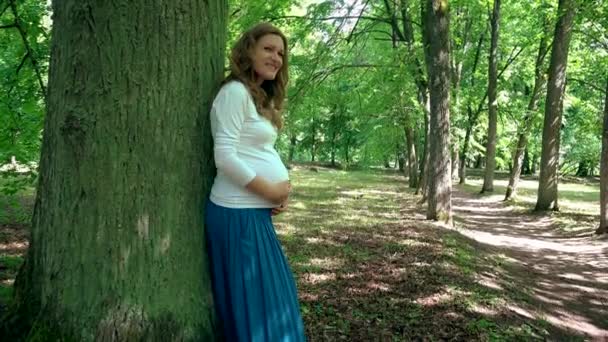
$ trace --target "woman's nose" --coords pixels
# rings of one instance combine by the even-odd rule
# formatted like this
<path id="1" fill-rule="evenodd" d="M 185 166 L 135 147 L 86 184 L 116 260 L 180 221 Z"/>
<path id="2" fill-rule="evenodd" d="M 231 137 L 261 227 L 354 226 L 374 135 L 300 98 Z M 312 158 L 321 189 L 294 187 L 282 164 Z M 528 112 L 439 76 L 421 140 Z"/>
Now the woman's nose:
<path id="1" fill-rule="evenodd" d="M 282 62 L 282 58 L 278 53 L 274 53 L 276 54 L 273 54 L 273 59 L 278 62 Z"/>

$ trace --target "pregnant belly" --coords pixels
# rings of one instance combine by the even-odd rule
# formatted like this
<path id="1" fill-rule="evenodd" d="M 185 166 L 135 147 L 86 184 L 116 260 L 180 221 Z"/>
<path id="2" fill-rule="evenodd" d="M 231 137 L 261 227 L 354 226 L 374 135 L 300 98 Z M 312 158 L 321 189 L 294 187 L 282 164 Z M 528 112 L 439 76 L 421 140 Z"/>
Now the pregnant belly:
<path id="1" fill-rule="evenodd" d="M 259 160 L 252 161 L 251 166 L 253 168 L 257 175 L 262 177 L 271 182 L 278 182 L 288 180 L 289 176 L 287 170 L 281 160 L 277 156 L 271 159 Z"/>

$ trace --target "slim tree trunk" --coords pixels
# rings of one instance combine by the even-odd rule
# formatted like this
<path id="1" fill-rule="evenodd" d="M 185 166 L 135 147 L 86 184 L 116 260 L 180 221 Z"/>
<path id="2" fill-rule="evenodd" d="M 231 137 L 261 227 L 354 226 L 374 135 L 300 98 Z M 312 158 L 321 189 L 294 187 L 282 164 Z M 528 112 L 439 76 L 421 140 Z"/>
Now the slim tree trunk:
<path id="1" fill-rule="evenodd" d="M 460 176 L 459 184 L 465 184 L 466 180 L 467 156 L 473 129 L 477 121 L 477 114 L 473 112 L 471 105 L 471 101 L 469 97 L 467 107 L 467 115 L 468 119 L 467 124 L 466 131 L 461 154 L 460 158 L 460 167 L 459 178 Z M 476 77 L 476 71 L 481 53 L 482 45 L 485 35 L 485 30 L 480 36 L 477 42 L 476 52 L 475 54 L 473 67 L 471 73 L 471 87 L 473 87 L 475 83 Z"/>
<path id="2" fill-rule="evenodd" d="M 524 151 L 523 161 L 522 170 L 522 174 L 527 175 L 528 175 L 532 174 L 531 169 L 530 155 L 528 149 L 527 145 Z"/>
<path id="3" fill-rule="evenodd" d="M 607 75 L 606 83 L 603 119 L 602 142 L 602 150 L 600 168 L 600 223 L 599 227 L 596 231 L 596 234 L 608 234 L 608 77 Z"/>
<path id="4" fill-rule="evenodd" d="M 409 126 L 406 130 L 406 137 L 408 149 L 408 162 L 409 168 L 408 166 L 409 176 L 408 183 L 409 187 L 415 189 L 418 185 L 418 164 L 417 160 L 415 143 L 414 138 L 414 130 Z"/>
<path id="5" fill-rule="evenodd" d="M 459 155 L 458 144 L 454 144 L 453 148 L 452 149 L 452 166 L 451 173 L 453 178 L 458 174 L 460 158 Z"/>
<path id="6" fill-rule="evenodd" d="M 560 139 L 560 133 L 563 105 L 563 98 L 566 82 L 566 74 L 569 46 L 575 13 L 575 0 L 560 0 L 558 7 L 559 18 L 555 28 L 547 88 L 543 133 L 538 196 L 535 210 L 539 211 L 552 210 L 558 210 L 558 174 Z"/>
<path id="7" fill-rule="evenodd" d="M 425 203 L 427 199 L 428 181 L 429 160 L 430 148 L 430 140 L 429 136 L 430 124 L 430 112 L 424 111 L 425 117 L 424 123 L 425 129 L 424 151 L 422 156 L 421 167 L 418 186 L 416 190 L 415 194 L 422 194 L 422 199 L 418 202 Z M 428 98 L 427 100 L 429 111 L 430 111 L 430 101 Z"/>
<path id="8" fill-rule="evenodd" d="M 486 164 L 484 182 L 480 193 L 493 192 L 493 183 L 496 164 L 495 158 L 496 154 L 497 132 L 497 55 L 499 34 L 500 14 L 500 0 L 494 0 L 494 7 L 491 22 L 491 44 L 489 60 L 488 83 L 488 137 L 486 147 Z"/>
<path id="9" fill-rule="evenodd" d="M 214 172 L 208 114 L 212 98 L 223 75 L 227 3 L 222 0 L 166 2 L 130 1 L 119 4 L 86 0 L 53 1 L 53 28 L 47 110 L 41 155 L 40 174 L 28 254 L 16 282 L 12 321 L 23 329 L 21 337 L 33 340 L 94 341 L 191 341 L 212 339 L 212 303 L 200 209 Z"/>
<path id="10" fill-rule="evenodd" d="M 449 118 L 450 86 L 449 15 L 448 0 L 427 0 L 424 21 L 427 39 L 425 43 L 429 47 L 430 66 L 428 64 L 431 113 L 430 120 L 430 142 L 429 167 L 428 171 L 429 181 L 427 219 L 437 220 L 450 225 L 452 224 L 451 202 L 451 173 L 450 150 L 450 122 Z"/>
<path id="11" fill-rule="evenodd" d="M 297 139 L 295 135 L 295 134 L 292 133 L 291 137 L 290 135 L 290 144 L 289 148 L 288 161 L 289 163 L 293 162 L 294 157 L 295 153 L 296 143 L 297 145 Z"/>
<path id="12" fill-rule="evenodd" d="M 398 38 L 405 43 L 408 49 L 414 58 L 413 66 L 410 70 L 417 86 L 417 99 L 425 114 L 425 118 L 428 118 L 429 105 L 428 98 L 428 83 L 425 79 L 424 74 L 423 65 L 417 57 L 414 50 L 415 48 L 414 34 L 411 16 L 409 12 L 409 0 L 400 0 L 401 17 L 402 27 L 400 27 L 397 18 L 396 1 L 391 6 L 391 1 L 384 0 L 385 9 L 390 18 L 390 22 L 394 38 Z M 425 200 L 426 186 L 426 163 L 428 151 L 428 139 L 426 135 L 428 132 L 428 119 L 427 120 L 425 139 L 425 147 L 422 156 L 423 161 L 421 163 L 422 167 L 420 171 L 420 181 L 416 190 L 415 194 L 423 193 L 423 202 Z M 428 53 L 426 48 L 423 55 L 428 59 Z M 421 13 L 425 4 L 421 1 Z M 394 47 L 396 42 L 394 40 Z"/>
<path id="13" fill-rule="evenodd" d="M 311 162 L 315 162 L 316 152 L 316 122 L 314 117 L 312 118 L 311 135 L 312 142 L 311 145 Z"/>
<path id="14" fill-rule="evenodd" d="M 335 129 L 332 129 L 331 135 L 330 148 L 331 166 L 334 167 L 336 166 L 335 158 L 336 152 L 336 134 Z"/>
<path id="15" fill-rule="evenodd" d="M 467 166 L 466 164 L 468 151 L 470 144 L 471 135 L 472 135 L 473 124 L 471 121 L 472 115 L 472 109 L 469 105 L 467 108 L 467 113 L 469 117 L 469 121 L 466 129 L 465 136 L 463 144 L 462 153 L 461 151 L 460 159 L 459 184 L 466 184 L 466 176 Z"/>
<path id="16" fill-rule="evenodd" d="M 528 137 L 532 124 L 534 118 L 538 109 L 538 102 L 545 80 L 543 66 L 545 57 L 547 52 L 549 29 L 547 15 L 543 13 L 545 28 L 539 44 L 539 48 L 535 65 L 535 78 L 534 85 L 523 123 L 520 127 L 516 147 L 513 153 L 513 164 L 505 196 L 505 202 L 515 196 L 522 171 L 524 168 L 524 157 L 527 146 Z"/>

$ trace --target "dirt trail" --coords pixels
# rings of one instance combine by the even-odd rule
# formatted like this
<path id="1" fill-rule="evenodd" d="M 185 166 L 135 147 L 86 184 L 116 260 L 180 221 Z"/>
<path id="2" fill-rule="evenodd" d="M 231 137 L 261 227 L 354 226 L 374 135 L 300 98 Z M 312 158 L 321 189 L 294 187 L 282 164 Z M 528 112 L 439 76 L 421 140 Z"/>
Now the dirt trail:
<path id="1" fill-rule="evenodd" d="M 507 284 L 525 287 L 532 300 L 530 307 L 534 309 L 511 306 L 511 310 L 518 315 L 543 319 L 551 325 L 584 334 L 592 340 L 608 341 L 608 239 L 600 239 L 589 232 L 577 235 L 559 230 L 552 220 L 550 215 L 545 215 L 516 211 L 502 201 L 502 195 L 480 197 L 454 189 L 453 204 L 456 225 L 461 233 L 503 255 L 508 262 L 502 271 L 496 270 L 485 280 L 497 286 Z"/>

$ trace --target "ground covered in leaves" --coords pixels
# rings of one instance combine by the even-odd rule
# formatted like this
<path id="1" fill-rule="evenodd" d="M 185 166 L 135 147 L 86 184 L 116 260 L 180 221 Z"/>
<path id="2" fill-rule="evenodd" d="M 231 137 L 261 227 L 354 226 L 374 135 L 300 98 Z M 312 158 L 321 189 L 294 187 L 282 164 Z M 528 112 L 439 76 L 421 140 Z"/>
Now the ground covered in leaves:
<path id="1" fill-rule="evenodd" d="M 608 276 L 606 272 L 608 243 L 592 237 L 593 223 L 574 228 L 557 222 L 567 216 L 535 215 L 526 210 L 523 201 L 505 204 L 496 196 L 476 195 L 475 178 L 470 186 L 455 187 L 454 202 L 456 229 L 448 229 L 424 220 L 425 206 L 419 204 L 401 175 L 391 171 L 362 171 L 348 172 L 320 168 L 296 167 L 292 174 L 294 189 L 289 212 L 276 219 L 277 229 L 297 278 L 307 333 L 311 341 L 507 340 L 590 340 L 608 338 L 607 304 Z M 568 249 L 574 242 L 586 251 L 583 255 Z M 496 194 L 504 194 L 498 186 Z"/>
<path id="2" fill-rule="evenodd" d="M 294 189 L 288 211 L 275 218 L 276 228 L 297 280 L 302 311 L 309 341 L 322 341 L 501 340 L 608 340 L 608 241 L 599 239 L 592 234 L 598 220 L 598 185 L 574 182 L 559 185 L 563 211 L 552 214 L 532 214 L 536 180 L 523 180 L 518 200 L 507 203 L 501 202 L 505 180 L 498 175 L 494 195 L 477 195 L 481 181 L 473 175 L 467 185 L 454 187 L 453 203 L 456 227 L 452 229 L 425 221 L 425 209 L 400 173 L 390 170 L 345 171 L 303 165 L 292 168 L 291 175 Z M 27 247 L 27 229 L 34 196 L 30 193 L 0 197 L 0 313 L 11 295 L 13 281 Z"/>

